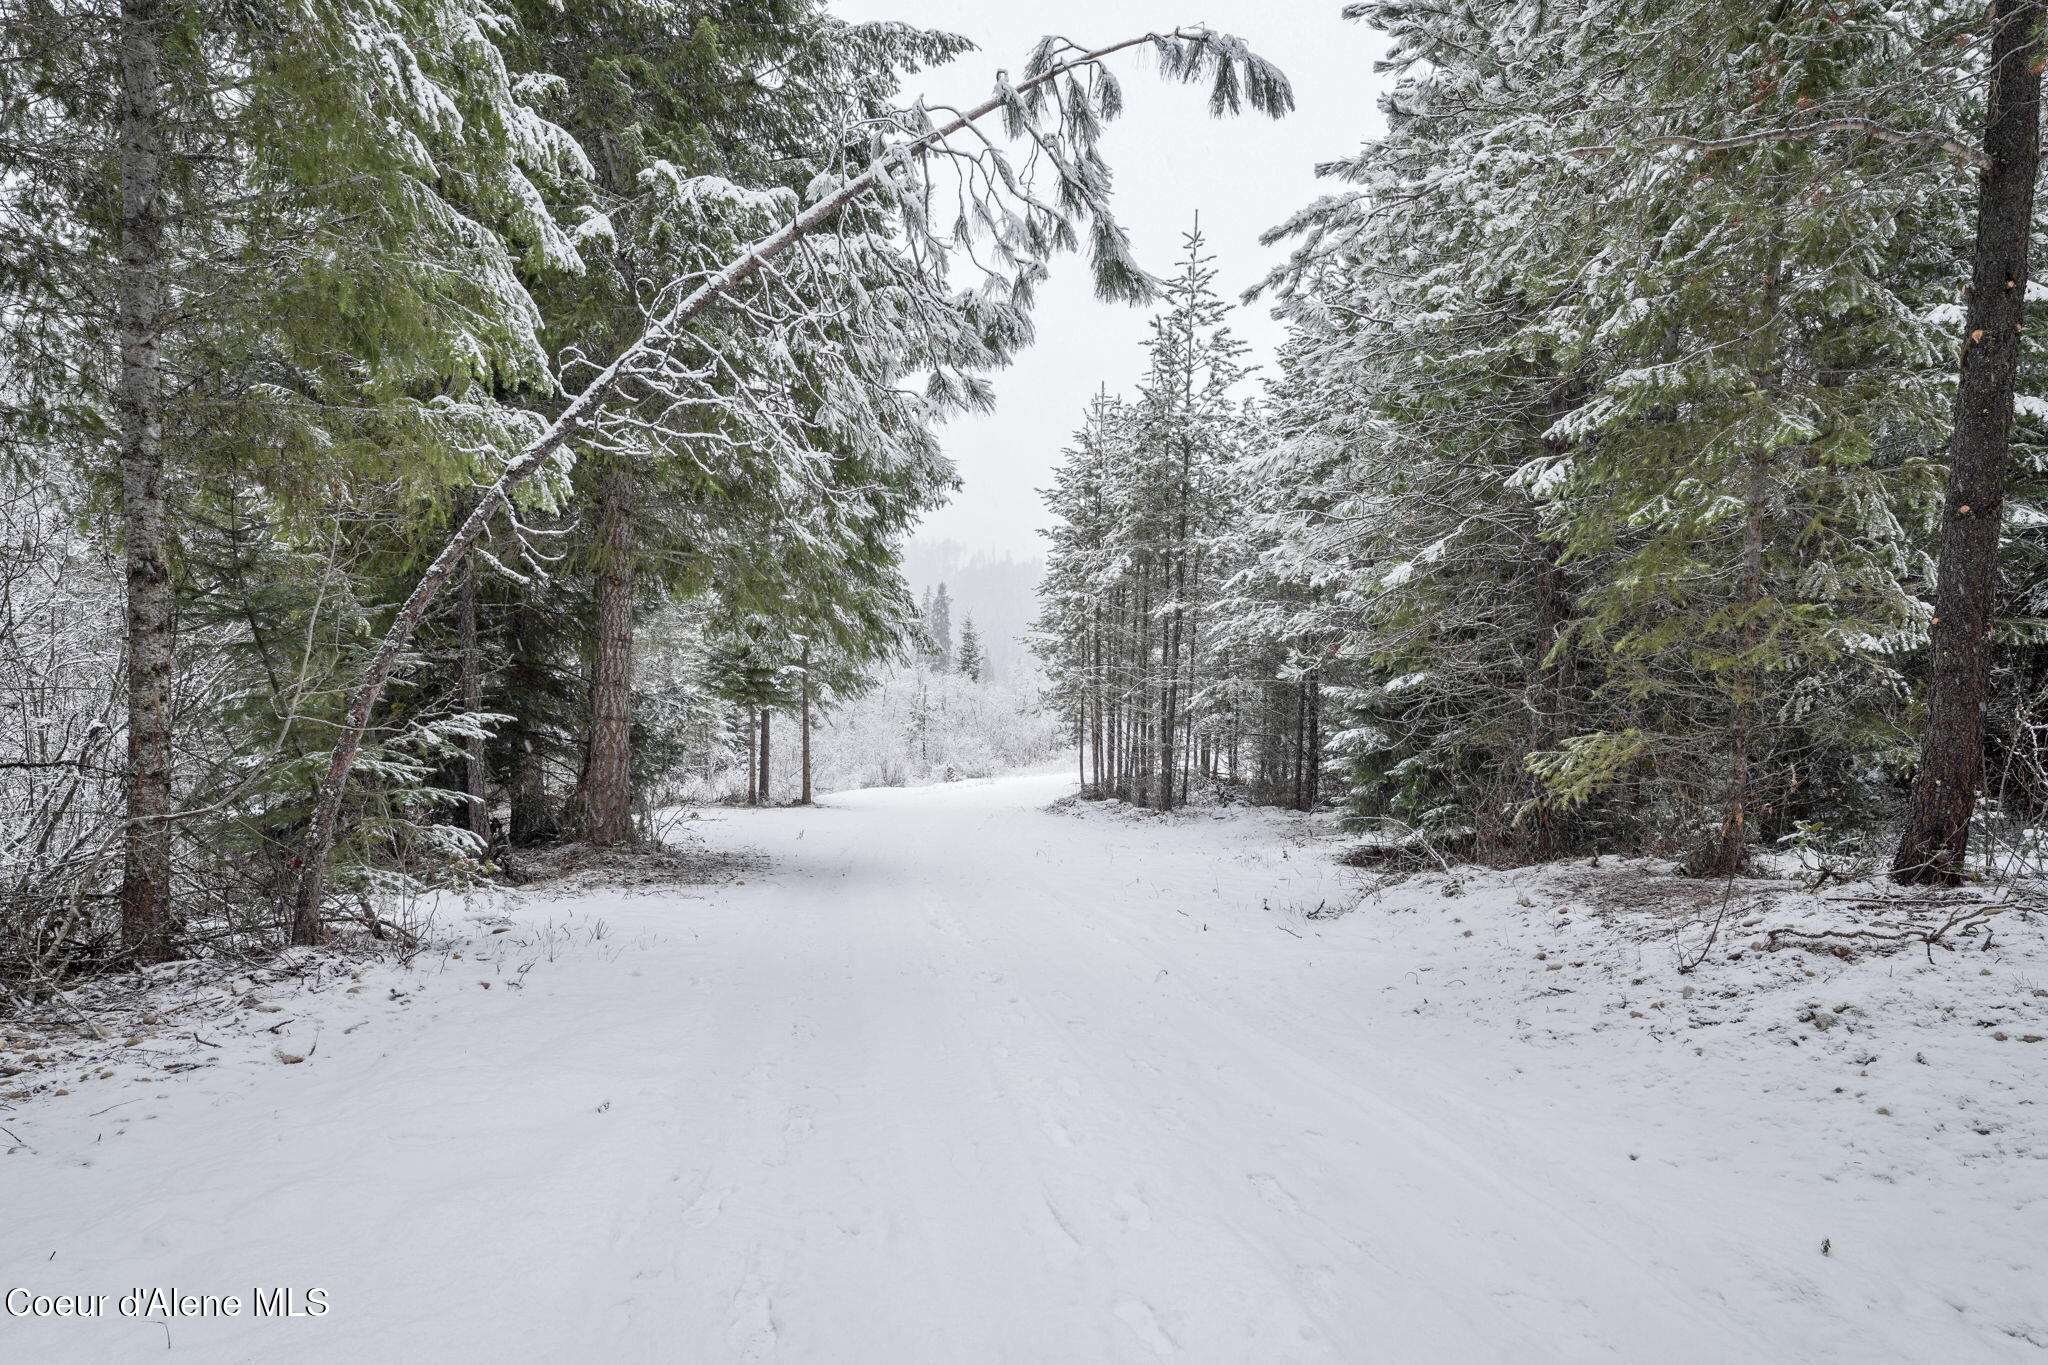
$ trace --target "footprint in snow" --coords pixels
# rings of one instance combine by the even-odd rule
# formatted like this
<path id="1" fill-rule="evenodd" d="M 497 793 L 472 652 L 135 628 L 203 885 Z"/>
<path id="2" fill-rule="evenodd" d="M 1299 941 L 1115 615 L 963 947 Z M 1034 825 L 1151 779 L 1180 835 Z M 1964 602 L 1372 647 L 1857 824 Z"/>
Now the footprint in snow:
<path id="1" fill-rule="evenodd" d="M 1115 1197 L 1118 1218 L 1134 1230 L 1148 1231 L 1152 1224 L 1149 1207 L 1139 1195 L 1131 1191 L 1120 1191 Z"/>
<path id="2" fill-rule="evenodd" d="M 1163 1330 L 1150 1306 L 1141 1300 L 1129 1299 L 1119 1304 L 1115 1310 L 1118 1317 L 1149 1347 L 1159 1356 L 1174 1354 L 1178 1346 Z"/>
<path id="3" fill-rule="evenodd" d="M 784 1127 L 784 1133 L 791 1138 L 807 1137 L 814 1129 L 809 1106 L 799 1105 L 792 1108 L 787 1117 Z"/>
<path id="4" fill-rule="evenodd" d="M 728 1191 L 721 1189 L 704 1192 L 683 1211 L 682 1220 L 687 1226 L 694 1228 L 705 1227 L 719 1216 Z"/>
<path id="5" fill-rule="evenodd" d="M 763 1360 L 776 1350 L 777 1329 L 772 1301 L 757 1279 L 750 1275 L 734 1296 L 732 1314 L 726 1336 L 729 1347 L 737 1353 L 740 1360 L 750 1362 Z"/>
<path id="6" fill-rule="evenodd" d="M 1054 1201 L 1049 1191 L 1041 1190 L 1041 1201 L 1051 1224 L 1050 1228 L 1040 1226 L 1039 1231 L 1048 1246 L 1068 1256 L 1083 1250 L 1083 1243 L 1066 1217 Z"/>
<path id="7" fill-rule="evenodd" d="M 1301 1204 L 1274 1175 L 1262 1172 L 1248 1174 L 1248 1178 L 1264 1199 L 1276 1210 L 1286 1214 L 1297 1216 L 1303 1212 Z"/>

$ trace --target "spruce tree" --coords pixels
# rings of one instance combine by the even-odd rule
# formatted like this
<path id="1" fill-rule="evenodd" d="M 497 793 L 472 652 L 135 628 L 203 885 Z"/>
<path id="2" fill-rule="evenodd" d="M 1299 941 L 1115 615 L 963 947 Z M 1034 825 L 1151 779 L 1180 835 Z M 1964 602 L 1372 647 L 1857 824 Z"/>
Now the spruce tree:
<path id="1" fill-rule="evenodd" d="M 1039 647 L 1083 751 L 1092 749 L 1099 776 L 1083 786 L 1168 810 L 1185 800 L 1196 772 L 1213 777 L 1216 757 L 1205 705 L 1214 665 L 1211 610 L 1225 562 L 1219 550 L 1239 504 L 1229 474 L 1252 425 L 1238 394 L 1243 346 L 1230 333 L 1200 228 L 1187 234 L 1181 269 L 1167 280 L 1147 348 L 1148 373 L 1133 404 L 1098 397 L 1046 500 L 1063 525 L 1052 530 Z"/>
<path id="2" fill-rule="evenodd" d="M 974 625 L 972 614 L 963 617 L 954 667 L 962 675 L 976 682 L 983 681 L 986 668 L 986 661 L 979 634 Z"/>
<path id="3" fill-rule="evenodd" d="M 924 627 L 934 668 L 940 671 L 950 671 L 953 666 L 955 647 L 951 618 L 952 603 L 945 584 L 940 582 L 925 601 L 924 608 Z"/>

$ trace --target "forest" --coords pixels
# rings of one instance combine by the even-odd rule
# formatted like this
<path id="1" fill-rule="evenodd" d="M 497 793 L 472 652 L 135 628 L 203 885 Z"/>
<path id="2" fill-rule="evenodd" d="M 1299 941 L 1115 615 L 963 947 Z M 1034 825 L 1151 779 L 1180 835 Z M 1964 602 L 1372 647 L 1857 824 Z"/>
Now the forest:
<path id="1" fill-rule="evenodd" d="M 0 0 L 0 1208 L 0 1355 L 95 1362 L 194 1347 L 203 1359 L 1010 1361 L 2021 1361 L 2048 1344 L 2039 1273 L 2048 975 L 2048 282 L 2032 282 L 2048 0 L 1224 0 L 1225 25 L 1166 27 L 1133 0 L 1051 0 L 1014 51 L 1015 10 L 976 0 L 902 0 L 903 19 L 866 17 L 870 0 Z M 973 540 L 993 466 L 1030 445 L 1037 549 Z M 1281 203 L 1221 129 L 1267 128 L 1319 191 Z M 220 1310 L 78 1310 L 115 1285 L 190 1285 Z M 303 1322 L 228 1321 L 228 1292 L 323 1296 Z M 1090 371 L 1039 411 L 1021 374 L 1049 351 Z M 1073 333 L 1075 281 L 1096 316 L 1130 318 L 1135 346 Z M 1152 230 L 1161 179 L 1174 181 L 1177 239 Z"/>
<path id="2" fill-rule="evenodd" d="M 1136 396 L 1092 403 L 1057 478 L 1046 654 L 1091 793 L 1171 809 L 1200 783 L 1305 809 L 1330 800 L 1395 842 L 1489 862 L 1538 862 L 1597 851 L 1655 852 L 1704 877 L 1730 875 L 1795 841 L 1885 862 L 1906 883 L 2040 872 L 2048 804 L 2048 511 L 2040 361 L 2026 334 L 2039 49 L 2020 46 L 2033 11 L 2005 5 L 1988 31 L 1979 6 L 1437 6 L 1353 5 L 1392 39 L 1386 135 L 1322 171 L 1344 187 L 1272 229 L 1290 253 L 1260 289 L 1290 327 L 1264 388 L 1249 391 L 1199 230 L 1166 290 Z M 1683 59 L 1630 61 L 1677 30 L 1689 34 Z"/>
<path id="3" fill-rule="evenodd" d="M 1098 55 L 1048 39 L 1024 81 L 963 116 L 893 104 L 901 79 L 964 51 L 965 40 L 900 24 L 845 24 L 807 0 L 494 6 L 480 1 L 76 4 L 24 0 L 5 9 L 4 222 L 6 365 L 5 749 L 0 749 L 0 975 L 44 986 L 71 973 L 173 960 L 195 943 L 238 952 L 387 927 L 378 898 L 491 876 L 493 851 L 566 839 L 601 849 L 647 838 L 650 789 L 772 767 L 773 716 L 808 720 L 933 647 L 896 563 L 906 533 L 956 482 L 934 432 L 947 413 L 989 404 L 986 374 L 1030 340 L 1029 301 L 1051 255 L 1086 244 L 1106 295 L 1147 290 L 1112 214 L 1096 136 L 1122 96 Z M 1170 79 L 1212 81 L 1217 110 L 1285 107 L 1285 80 L 1232 38 L 1188 30 L 1142 38 Z M 1027 156 L 943 140 L 991 113 L 1032 144 Z"/>

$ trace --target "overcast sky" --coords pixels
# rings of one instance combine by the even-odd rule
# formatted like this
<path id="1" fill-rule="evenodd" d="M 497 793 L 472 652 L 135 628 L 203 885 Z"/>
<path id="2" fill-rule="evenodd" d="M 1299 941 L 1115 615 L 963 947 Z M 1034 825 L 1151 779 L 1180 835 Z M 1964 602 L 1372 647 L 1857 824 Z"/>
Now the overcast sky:
<path id="1" fill-rule="evenodd" d="M 1287 73 L 1295 88 L 1298 111 L 1277 123 L 1254 113 L 1221 122 L 1207 117 L 1204 88 L 1165 84 L 1126 55 L 1119 59 L 1127 110 L 1105 136 L 1104 154 L 1117 173 L 1117 207 L 1143 265 L 1157 274 L 1169 269 L 1198 210 L 1229 298 L 1260 279 L 1278 254 L 1258 244 L 1258 235 L 1329 188 L 1313 175 L 1314 164 L 1348 154 L 1380 127 L 1375 98 L 1385 78 L 1372 69 L 1383 49 L 1382 34 L 1338 17 L 1342 0 L 1205 0 L 1176 13 L 1174 0 L 830 0 L 832 10 L 849 19 L 896 19 L 964 34 L 982 49 L 912 81 L 904 92 L 963 105 L 987 97 L 997 68 L 1018 72 L 1036 39 L 1051 31 L 1092 46 L 1177 23 L 1198 23 L 1236 34 Z M 965 485 L 951 505 L 927 520 L 920 533 L 995 551 L 1039 554 L 1045 516 L 1038 496 L 1097 384 L 1128 393 L 1140 376 L 1147 311 L 1094 300 L 1085 259 L 1061 258 L 1036 310 L 1039 343 L 994 378 L 1000 406 L 993 416 L 958 418 L 944 432 L 945 447 L 959 465 Z M 1264 361 L 1280 331 L 1259 305 L 1239 311 L 1232 325 Z"/>

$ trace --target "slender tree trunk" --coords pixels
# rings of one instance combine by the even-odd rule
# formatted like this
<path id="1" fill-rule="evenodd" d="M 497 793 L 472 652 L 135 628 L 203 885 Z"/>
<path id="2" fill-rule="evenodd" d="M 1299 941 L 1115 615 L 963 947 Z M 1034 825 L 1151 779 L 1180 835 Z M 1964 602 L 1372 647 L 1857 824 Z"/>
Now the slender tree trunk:
<path id="1" fill-rule="evenodd" d="M 1309 791 L 1303 770 L 1303 761 L 1309 752 L 1309 678 L 1301 677 L 1294 682 L 1294 809 L 1307 810 L 1307 795 Z"/>
<path id="2" fill-rule="evenodd" d="M 475 557 L 473 552 L 465 556 L 458 591 L 458 680 L 463 709 L 473 714 L 482 710 L 478 633 L 478 608 Z M 490 835 L 484 743 L 479 735 L 464 738 L 464 789 L 467 800 L 467 826 L 488 848 Z"/>
<path id="3" fill-rule="evenodd" d="M 1101 612 L 1099 606 L 1093 611 L 1094 625 L 1090 640 L 1091 662 L 1088 686 L 1089 695 L 1092 700 L 1093 794 L 1099 796 L 1103 794 L 1105 777 L 1103 748 L 1104 742 L 1103 708 L 1104 704 L 1103 647 L 1101 632 Z"/>
<path id="4" fill-rule="evenodd" d="M 1098 786 L 1101 794 L 1107 796 L 1114 793 L 1118 788 L 1121 747 L 1121 708 L 1115 696 L 1111 695 L 1107 701 L 1108 713 L 1106 720 L 1107 753 L 1105 775 L 1105 781 Z"/>
<path id="5" fill-rule="evenodd" d="M 1567 696 L 1572 674 L 1570 657 L 1561 645 L 1573 611 L 1568 576 L 1562 561 L 1563 546 L 1543 538 L 1539 520 L 1532 525 L 1531 536 L 1539 560 L 1535 584 L 1533 661 L 1529 682 L 1531 720 L 1528 749 L 1525 756 L 1556 750 L 1565 736 Z M 1557 808 L 1543 801 L 1541 785 L 1531 781 L 1525 789 L 1536 799 L 1528 818 L 1527 850 L 1536 860 L 1547 861 L 1562 856 L 1566 845 L 1566 824 Z M 1552 391 L 1547 409 L 1550 425 L 1578 408 L 1584 397 L 1580 384 L 1562 381 Z M 1542 450 L 1554 463 L 1566 453 L 1562 441 L 1545 435 Z"/>
<path id="6" fill-rule="evenodd" d="M 759 784 L 758 712 L 750 706 L 747 711 L 747 787 L 745 804 L 751 807 L 758 804 Z"/>
<path id="7" fill-rule="evenodd" d="M 1306 675 L 1308 721 L 1305 754 L 1307 800 L 1304 809 L 1312 810 L 1320 803 L 1321 701 L 1319 668 L 1313 668 Z"/>
<path id="8" fill-rule="evenodd" d="M 592 663 L 589 734 L 582 787 L 582 839 L 600 849 L 630 842 L 632 835 L 631 738 L 631 699 L 635 579 L 635 539 L 632 519 L 635 485 L 632 468 L 623 456 L 613 456 L 599 477 L 597 532 L 600 556 L 596 581 L 596 627 Z"/>
<path id="9" fill-rule="evenodd" d="M 1163 570 L 1161 576 L 1162 593 L 1171 593 L 1169 613 L 1161 625 L 1161 685 L 1160 690 L 1158 776 L 1160 793 L 1158 806 L 1168 811 L 1175 807 L 1181 639 L 1183 626 L 1185 577 L 1183 557 L 1176 553 L 1172 564 Z"/>
<path id="10" fill-rule="evenodd" d="M 1976 239 L 1944 512 L 1932 640 L 1928 712 L 1922 750 L 1892 875 L 1903 883 L 1954 884 L 1965 874 L 1969 831 L 1984 763 L 1984 709 L 1988 693 L 1999 542 L 2007 476 L 2039 150 L 2043 0 L 1996 0 L 1993 6 L 1994 40 L 1984 143 L 1989 165 L 1980 175 Z"/>
<path id="11" fill-rule="evenodd" d="M 801 804 L 807 806 L 814 804 L 811 745 L 811 681 L 807 652 L 804 659 L 805 672 L 802 685 L 800 733 L 801 775 Z"/>
<path id="12" fill-rule="evenodd" d="M 120 195 L 118 293 L 119 377 L 114 401 L 120 459 L 126 590 L 127 787 L 121 910 L 121 946 L 138 962 L 159 962 L 172 957 L 172 727 L 171 692 L 174 629 L 169 568 L 169 531 L 162 486 L 162 334 L 168 315 L 165 238 L 162 49 L 166 16 L 163 0 L 123 0 L 118 31 L 120 82 L 118 101 Z"/>
<path id="13" fill-rule="evenodd" d="M 1227 769 L 1228 779 L 1234 787 L 1241 781 L 1241 753 L 1243 738 L 1242 709 L 1241 703 L 1234 702 L 1231 719 L 1229 744 L 1227 758 Z"/>
<path id="14" fill-rule="evenodd" d="M 1153 663 L 1153 601 L 1150 566 L 1143 575 L 1139 603 L 1140 632 L 1138 646 L 1139 670 L 1137 721 L 1139 733 L 1134 765 L 1138 805 L 1149 807 L 1155 804 L 1153 785 L 1157 739 L 1153 726 L 1159 704 L 1155 686 L 1156 678 Z"/>
<path id="15" fill-rule="evenodd" d="M 760 805 L 771 805 L 772 710 L 764 708 L 761 714 L 760 733 L 760 755 L 758 788 Z"/>
<path id="16" fill-rule="evenodd" d="M 1695 858 L 1692 869 L 1696 875 L 1724 877 L 1738 874 L 1746 861 L 1749 844 L 1750 804 L 1759 670 L 1754 655 L 1757 643 L 1756 615 L 1763 600 L 1766 501 L 1769 452 L 1760 447 L 1751 453 L 1745 494 L 1746 516 L 1739 603 L 1744 611 L 1737 642 L 1739 663 L 1734 671 L 1723 821 L 1715 841 Z"/>
<path id="17" fill-rule="evenodd" d="M 510 815 L 509 841 L 521 847 L 546 842 L 559 836 L 558 824 L 547 797 L 545 775 L 539 754 L 536 729 L 531 713 L 548 680 L 547 668 L 537 656 L 538 610 L 527 592 L 523 589 L 513 612 L 513 635 L 509 682 L 513 697 L 523 700 L 512 709 L 518 714 L 508 735 L 513 763 L 509 793 Z"/>
<path id="18" fill-rule="evenodd" d="M 1540 558 L 1536 577 L 1534 658 L 1529 687 L 1531 714 L 1528 754 L 1555 751 L 1563 737 L 1565 696 L 1570 665 L 1560 646 L 1571 608 L 1565 570 L 1560 560 L 1561 548 L 1556 542 L 1538 540 L 1536 548 Z M 1564 843 L 1562 823 L 1557 809 L 1542 800 L 1540 786 L 1533 789 L 1538 801 L 1529 813 L 1528 849 L 1533 858 L 1543 862 L 1561 855 Z"/>

